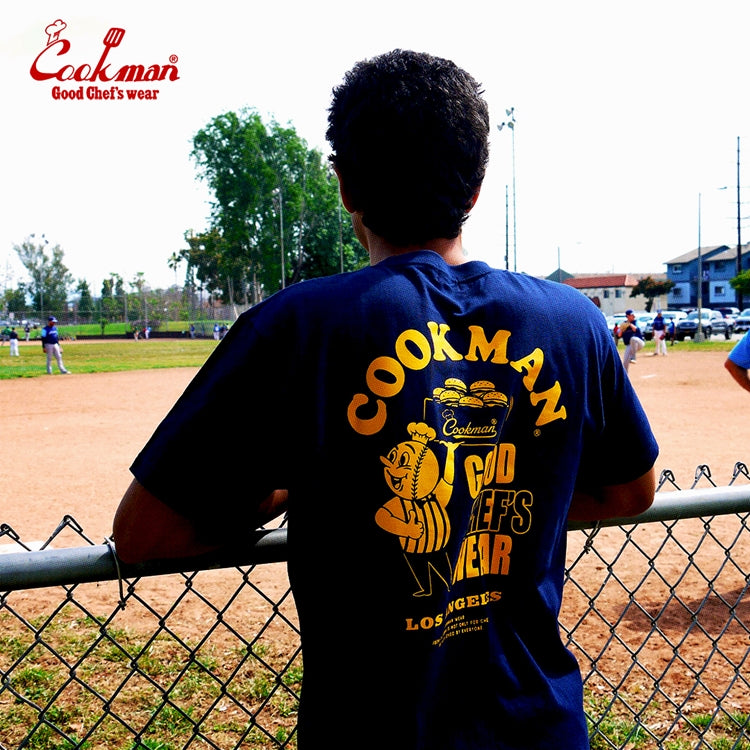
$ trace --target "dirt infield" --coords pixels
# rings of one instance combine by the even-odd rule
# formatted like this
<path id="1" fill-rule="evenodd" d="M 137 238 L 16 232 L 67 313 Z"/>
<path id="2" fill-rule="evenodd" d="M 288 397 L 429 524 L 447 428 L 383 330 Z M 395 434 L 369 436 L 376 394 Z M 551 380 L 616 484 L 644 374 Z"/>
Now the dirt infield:
<path id="1" fill-rule="evenodd" d="M 96 544 L 110 533 L 112 515 L 131 478 L 127 468 L 152 431 L 197 371 L 193 368 L 59 376 L 0 381 L 0 412 L 3 416 L 2 441 L 4 452 L 0 522 L 10 525 L 24 541 L 46 539 L 65 513 L 73 516 Z M 733 382 L 723 367 L 725 352 L 684 352 L 676 345 L 666 357 L 653 357 L 649 346 L 629 371 L 661 447 L 657 470 L 671 469 L 681 489 L 691 487 L 697 465 L 709 465 L 715 484 L 728 484 L 736 461 L 750 461 L 750 397 Z M 207 443 L 201 453 L 205 466 L 194 469 L 211 471 L 211 453 L 219 449 Z"/>
<path id="2" fill-rule="evenodd" d="M 110 533 L 113 514 L 130 481 L 129 464 L 197 370 L 190 368 L 87 375 L 58 375 L 0 382 L 0 406 L 3 416 L 2 444 L 5 450 L 0 521 L 10 526 L 25 544 L 47 540 L 66 513 L 75 518 L 88 538 L 99 544 Z M 723 368 L 726 352 L 686 352 L 677 346 L 665 357 L 652 357 L 650 346 L 630 369 L 630 376 L 643 403 L 661 447 L 656 470 L 671 469 L 679 488 L 691 487 L 698 465 L 708 465 L 716 485 L 728 485 L 736 462 L 750 460 L 750 400 Z M 658 581 L 681 581 L 680 596 L 697 609 L 706 591 L 706 576 L 712 579 L 724 556 L 722 547 L 696 561 L 689 577 L 683 578 L 685 556 L 664 545 L 664 526 L 645 523 L 637 528 L 637 549 L 659 557 L 659 579 L 639 594 L 639 604 L 655 617 L 671 594 Z M 623 533 L 618 527 L 601 531 L 596 540 L 597 556 L 586 556 L 575 572 L 578 583 L 586 582 L 594 592 L 606 570 L 598 561 L 617 557 L 617 581 L 635 591 L 648 568 L 642 555 L 618 556 Z M 586 626 L 585 646 L 608 642 L 607 623 L 621 621 L 620 637 L 636 648 L 652 626 L 647 620 L 622 615 L 628 600 L 619 586 L 597 595 L 598 614 Z M 138 584 L 158 611 L 167 611 L 182 589 L 181 578 L 160 576 Z M 252 582 L 278 602 L 288 586 L 284 564 L 258 566 L 252 573 Z M 184 637 L 200 639 L 206 628 L 199 602 L 195 597 L 169 620 Z M 78 591 L 77 596 L 91 612 L 110 612 L 119 597 L 115 581 Z M 672 640 L 652 641 L 639 655 L 638 666 L 656 675 L 675 658 Z M 29 616 L 42 614 L 60 598 L 56 588 L 16 593 L 12 602 Z M 659 620 L 661 632 L 680 641 L 691 628 L 690 610 L 672 603 Z M 203 572 L 202 585 L 209 584 L 216 601 L 229 601 L 237 585 L 236 576 L 221 570 Z M 633 667 L 632 651 L 610 647 L 598 664 L 613 680 Z M 661 689 L 669 695 L 687 694 L 692 688 L 691 676 L 677 663 L 661 678 Z M 574 586 L 566 594 L 563 622 L 577 623 L 589 609 L 589 597 Z M 722 632 L 722 653 L 739 665 L 746 650 L 746 630 Z M 244 627 L 258 633 L 270 615 L 261 598 L 243 609 Z M 700 614 L 701 632 L 720 633 L 726 628 L 727 612 L 704 607 Z M 692 641 L 684 641 L 680 652 L 701 664 L 710 647 L 693 632 Z M 213 471 L 212 454 L 220 460 L 220 449 L 208 443 L 200 451 L 202 464 L 191 463 L 191 471 Z M 140 628 L 143 609 L 130 605 L 118 615 L 118 625 Z M 743 589 L 732 577 L 715 580 L 715 588 L 733 602 Z M 273 637 L 280 653 L 293 652 L 297 638 L 287 628 Z M 699 539 L 704 532 L 700 520 L 682 522 L 682 531 Z M 749 552 L 737 550 L 739 570 L 750 570 Z M 711 711 L 711 702 L 693 695 L 693 707 Z M 735 613 L 743 620 L 750 616 L 747 602 L 740 602 Z M 712 524 L 712 535 L 724 536 L 724 518 Z M 72 542 L 63 535 L 55 538 L 54 546 L 68 546 Z M 586 672 L 590 665 L 589 656 L 576 652 Z M 576 538 L 568 557 L 575 557 L 582 538 Z M 9 550 L 6 538 L 0 538 L 0 551 Z M 73 533 L 73 547 L 82 543 Z"/>

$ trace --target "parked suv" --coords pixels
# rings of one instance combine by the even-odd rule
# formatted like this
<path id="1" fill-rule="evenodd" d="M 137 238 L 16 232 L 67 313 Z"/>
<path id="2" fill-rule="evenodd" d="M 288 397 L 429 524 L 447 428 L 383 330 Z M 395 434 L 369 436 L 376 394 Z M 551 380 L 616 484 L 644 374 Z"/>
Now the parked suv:
<path id="1" fill-rule="evenodd" d="M 734 307 L 720 307 L 715 309 L 721 313 L 727 322 L 730 329 L 730 336 L 734 331 L 735 326 L 736 322 L 736 319 L 740 312 L 738 308 Z"/>
<path id="2" fill-rule="evenodd" d="M 722 333 L 727 340 L 732 336 L 732 326 L 718 310 L 714 310 L 703 308 L 701 312 L 701 322 L 703 334 L 708 338 L 717 333 Z M 688 336 L 694 339 L 698 329 L 698 311 L 694 310 L 687 315 L 687 317 L 677 322 L 676 327 L 675 336 L 678 341 L 682 341 Z"/>
<path id="3" fill-rule="evenodd" d="M 749 308 L 742 311 L 735 319 L 734 330 L 739 333 L 744 333 L 750 329 L 750 308 Z"/>
<path id="4" fill-rule="evenodd" d="M 740 314 L 740 310 L 736 307 L 718 307 L 717 310 L 722 313 L 725 317 L 729 317 L 736 318 Z"/>

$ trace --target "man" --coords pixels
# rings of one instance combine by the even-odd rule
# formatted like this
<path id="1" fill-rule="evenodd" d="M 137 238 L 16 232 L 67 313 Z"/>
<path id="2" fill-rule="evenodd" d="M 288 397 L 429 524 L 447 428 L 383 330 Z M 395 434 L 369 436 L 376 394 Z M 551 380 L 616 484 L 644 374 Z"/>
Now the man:
<path id="1" fill-rule="evenodd" d="M 20 356 L 19 351 L 19 338 L 17 333 L 15 327 L 12 327 L 9 337 L 10 341 L 10 356 Z"/>
<path id="2" fill-rule="evenodd" d="M 729 353 L 724 365 L 730 374 L 739 385 L 745 390 L 750 391 L 750 380 L 749 376 L 750 368 L 750 331 L 748 331 L 740 340 Z"/>
<path id="3" fill-rule="evenodd" d="M 48 317 L 48 324 L 42 329 L 41 336 L 42 347 L 46 354 L 46 364 L 47 374 L 52 374 L 52 359 L 54 358 L 61 374 L 69 374 L 69 371 L 65 368 L 62 357 L 62 349 L 59 343 L 59 335 L 56 327 L 57 319 L 53 316 Z"/>
<path id="4" fill-rule="evenodd" d="M 622 361 L 626 372 L 628 372 L 630 364 L 636 362 L 636 357 L 637 353 L 644 345 L 642 334 L 639 328 L 636 324 L 636 316 L 631 308 L 626 311 L 626 320 L 619 325 L 618 336 L 622 339 L 625 346 L 622 357 Z"/>
<path id="5" fill-rule="evenodd" d="M 562 594 L 567 520 L 638 514 L 653 502 L 656 441 L 620 363 L 604 318 L 588 300 L 568 287 L 466 261 L 460 230 L 479 194 L 488 157 L 489 114 L 476 80 L 447 60 L 399 50 L 357 64 L 334 91 L 327 134 L 343 200 L 372 265 L 357 272 L 306 281 L 278 292 L 240 317 L 134 462 L 134 479 L 116 514 L 113 539 L 124 562 L 197 553 L 228 543 L 282 511 L 287 510 L 290 578 L 300 619 L 304 672 L 298 727 L 299 748 L 531 748 L 580 749 L 588 746 L 580 671 L 559 637 L 557 618 Z M 208 431 L 227 445 L 223 472 L 184 475 L 181 460 Z M 610 461 L 627 445 L 629 462 Z"/>
<path id="6" fill-rule="evenodd" d="M 658 310 L 652 324 L 653 337 L 655 342 L 655 351 L 653 356 L 661 355 L 666 356 L 667 354 L 666 339 L 666 324 L 661 310 Z"/>

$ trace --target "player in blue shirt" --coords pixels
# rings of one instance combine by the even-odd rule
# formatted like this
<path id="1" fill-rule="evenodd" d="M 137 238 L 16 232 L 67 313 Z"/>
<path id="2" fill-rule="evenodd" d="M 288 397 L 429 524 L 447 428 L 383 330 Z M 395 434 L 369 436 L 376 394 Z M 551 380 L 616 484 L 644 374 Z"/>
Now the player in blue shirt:
<path id="1" fill-rule="evenodd" d="M 69 374 L 69 371 L 65 368 L 62 357 L 62 348 L 59 342 L 59 334 L 56 326 L 57 320 L 54 316 L 49 316 L 47 325 L 41 330 L 41 339 L 42 347 L 46 354 L 46 368 L 48 374 L 52 374 L 52 359 L 54 358 L 61 374 Z"/>

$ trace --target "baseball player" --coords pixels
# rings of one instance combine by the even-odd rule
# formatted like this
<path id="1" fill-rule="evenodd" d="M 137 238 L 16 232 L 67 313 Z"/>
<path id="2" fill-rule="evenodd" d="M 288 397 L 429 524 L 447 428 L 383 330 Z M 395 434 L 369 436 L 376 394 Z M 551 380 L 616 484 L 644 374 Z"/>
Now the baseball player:
<path id="1" fill-rule="evenodd" d="M 57 319 L 53 316 L 48 317 L 48 324 L 42 330 L 41 336 L 42 346 L 46 354 L 46 362 L 47 374 L 52 374 L 52 359 L 54 356 L 61 374 L 69 374 L 69 371 L 65 368 L 62 357 L 62 349 L 59 343 L 59 335 L 56 327 Z"/>

